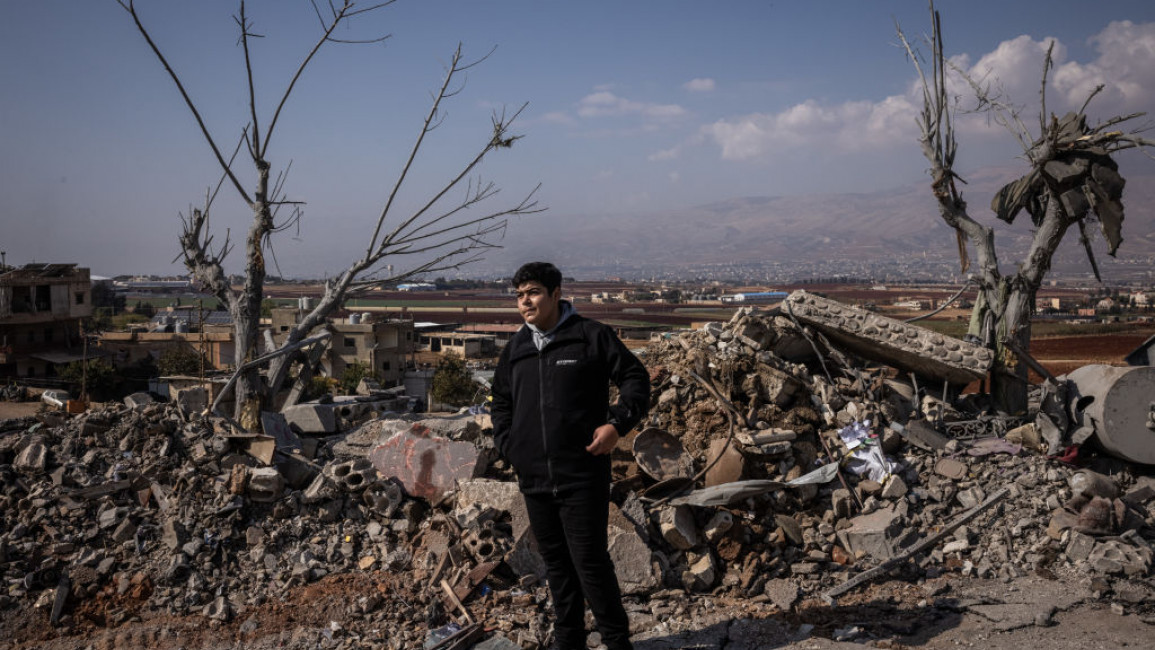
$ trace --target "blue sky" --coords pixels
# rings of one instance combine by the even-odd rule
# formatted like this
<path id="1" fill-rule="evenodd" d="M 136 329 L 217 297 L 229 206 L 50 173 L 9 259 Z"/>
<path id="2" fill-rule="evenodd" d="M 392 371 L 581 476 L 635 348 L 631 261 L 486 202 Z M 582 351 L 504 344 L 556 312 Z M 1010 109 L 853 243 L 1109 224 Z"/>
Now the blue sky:
<path id="1" fill-rule="evenodd" d="M 459 41 L 469 55 L 493 54 L 471 73 L 419 163 L 400 205 L 413 206 L 486 138 L 492 111 L 529 103 L 514 131 L 526 136 L 510 150 L 497 152 L 481 172 L 512 202 L 540 182 L 546 220 L 670 210 L 744 196 L 870 191 L 920 182 L 925 165 L 914 138 L 914 70 L 896 45 L 895 20 L 913 37 L 928 31 L 928 11 L 922 0 L 813 2 L 701 1 L 398 0 L 395 5 L 362 17 L 339 36 L 349 39 L 392 34 L 383 45 L 327 47 L 305 74 L 279 125 L 269 158 L 277 170 L 292 162 L 287 194 L 307 203 L 300 230 L 280 235 L 273 250 L 286 277 L 320 276 L 343 268 L 352 242 L 364 239 L 413 139 L 445 63 Z M 0 31 L 0 242 L 9 262 L 76 261 L 98 274 L 176 273 L 178 214 L 199 203 L 219 172 L 180 97 L 123 10 L 112 0 L 9 2 Z M 1028 1 L 940 0 L 948 53 L 973 73 L 1002 80 L 1012 100 L 1029 105 L 1036 100 L 1043 51 L 1049 38 L 1058 42 L 1048 98 L 1053 112 L 1077 106 L 1095 82 L 1108 84 L 1091 116 L 1155 108 L 1155 3 L 1147 1 Z M 223 145 L 231 146 L 248 118 L 236 25 L 237 1 L 139 0 L 138 9 Z M 275 96 L 318 33 L 317 20 L 305 0 L 252 0 L 246 6 L 260 38 L 253 41 L 264 122 Z M 960 123 L 960 169 L 1012 162 L 1017 151 L 1004 133 L 973 117 Z M 227 188 L 215 206 L 214 225 L 239 239 L 247 226 L 246 209 Z M 1134 156 L 1132 164 L 1150 174 L 1152 162 Z"/>

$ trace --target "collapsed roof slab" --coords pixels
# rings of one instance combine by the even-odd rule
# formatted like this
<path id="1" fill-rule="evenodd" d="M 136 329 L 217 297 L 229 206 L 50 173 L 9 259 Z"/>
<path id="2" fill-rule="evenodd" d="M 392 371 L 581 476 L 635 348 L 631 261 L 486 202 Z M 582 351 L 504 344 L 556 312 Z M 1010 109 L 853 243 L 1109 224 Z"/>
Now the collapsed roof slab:
<path id="1" fill-rule="evenodd" d="M 792 293 L 782 305 L 782 310 L 791 314 L 801 322 L 812 326 L 845 350 L 863 358 L 883 363 L 929 380 L 964 385 L 984 377 L 989 370 L 993 360 L 993 353 L 988 349 L 914 325 L 893 319 L 799 290 Z"/>

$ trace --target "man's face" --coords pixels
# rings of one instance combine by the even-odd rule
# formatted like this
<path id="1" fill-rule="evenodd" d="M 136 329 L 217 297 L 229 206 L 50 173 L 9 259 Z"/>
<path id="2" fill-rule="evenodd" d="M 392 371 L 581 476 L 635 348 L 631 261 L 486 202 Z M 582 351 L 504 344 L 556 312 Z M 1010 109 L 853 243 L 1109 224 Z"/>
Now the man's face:
<path id="1" fill-rule="evenodd" d="M 517 286 L 516 293 L 518 310 L 525 322 L 543 330 L 548 330 L 556 324 L 560 315 L 560 287 L 556 288 L 552 293 L 548 292 L 545 286 L 539 282 L 531 281 Z"/>

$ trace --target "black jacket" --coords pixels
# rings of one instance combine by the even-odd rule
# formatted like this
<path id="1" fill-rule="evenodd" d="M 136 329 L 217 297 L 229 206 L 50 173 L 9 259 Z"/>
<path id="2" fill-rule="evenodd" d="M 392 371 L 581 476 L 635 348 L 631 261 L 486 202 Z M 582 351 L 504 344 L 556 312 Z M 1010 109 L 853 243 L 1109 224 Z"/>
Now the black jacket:
<path id="1" fill-rule="evenodd" d="M 645 416 L 649 405 L 649 376 L 643 364 L 629 351 L 608 326 L 574 314 L 559 325 L 551 342 L 538 352 L 528 326 L 518 331 L 503 351 L 493 380 L 491 413 L 496 448 L 516 469 L 521 490 L 528 493 L 555 491 L 610 479 L 610 455 L 595 456 L 584 449 L 592 442 L 595 429 L 612 422 L 621 436 L 627 433 Z M 609 382 L 619 387 L 619 400 L 609 405 Z"/>

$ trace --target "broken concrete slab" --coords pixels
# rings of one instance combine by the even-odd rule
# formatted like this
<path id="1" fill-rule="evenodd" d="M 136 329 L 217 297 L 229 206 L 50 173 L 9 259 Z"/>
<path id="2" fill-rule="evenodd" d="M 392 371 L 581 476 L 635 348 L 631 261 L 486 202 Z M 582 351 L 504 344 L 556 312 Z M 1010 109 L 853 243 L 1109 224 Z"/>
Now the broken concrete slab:
<path id="1" fill-rule="evenodd" d="M 281 413 L 262 411 L 261 416 L 261 423 L 264 434 L 273 438 L 276 444 L 276 448 L 289 452 L 301 449 L 301 440 L 293 431 L 288 422 L 287 418 Z"/>
<path id="2" fill-rule="evenodd" d="M 43 436 L 33 436 L 26 441 L 25 445 L 13 462 L 13 466 L 18 472 L 35 474 L 44 472 L 47 466 L 48 448 Z"/>
<path id="3" fill-rule="evenodd" d="M 1152 550 L 1148 547 L 1133 546 L 1118 540 L 1107 540 L 1096 544 L 1088 557 L 1085 565 L 1088 569 L 1101 574 L 1122 574 L 1130 577 L 1134 577 L 1146 575 L 1152 564 Z"/>
<path id="4" fill-rule="evenodd" d="M 934 381 L 965 385 L 985 376 L 993 361 L 993 353 L 988 349 L 923 328 L 799 290 L 791 294 L 783 303 L 783 309 L 801 321 L 818 329 L 830 339 L 847 350 L 863 358 L 884 363 Z"/>
<path id="5" fill-rule="evenodd" d="M 528 512 L 516 483 L 508 481 L 501 481 L 490 479 L 479 478 L 458 481 L 455 506 L 459 509 L 465 509 L 475 505 L 492 508 L 510 513 L 513 537 L 518 540 L 529 527 Z"/>
<path id="6" fill-rule="evenodd" d="M 691 562 L 686 570 L 682 574 L 682 581 L 685 588 L 692 592 L 702 592 L 710 590 L 717 581 L 719 574 L 719 568 L 717 562 L 711 553 L 707 552 Z"/>
<path id="7" fill-rule="evenodd" d="M 884 508 L 868 514 L 855 517 L 849 520 L 849 526 L 837 532 L 844 547 L 853 555 L 857 557 L 864 555 L 878 561 L 888 560 L 900 554 L 910 541 L 908 533 L 901 522 L 901 516 L 895 510 Z"/>
<path id="8" fill-rule="evenodd" d="M 650 591 L 660 583 L 652 562 L 650 548 L 635 531 L 618 528 L 610 528 L 608 536 L 608 548 L 622 592 L 627 595 L 645 593 Z"/>
<path id="9" fill-rule="evenodd" d="M 685 551 L 702 543 L 702 539 L 694 518 L 693 513 L 689 506 L 684 506 L 663 507 L 658 513 L 658 524 L 662 535 L 666 542 L 676 549 Z"/>
<path id="10" fill-rule="evenodd" d="M 187 417 L 196 414 L 200 414 L 206 412 L 209 406 L 208 393 L 203 386 L 197 386 L 179 390 L 178 389 L 173 397 L 180 411 Z"/>
<path id="11" fill-rule="evenodd" d="M 797 584 L 788 579 L 774 579 L 766 582 L 764 592 L 771 602 L 783 612 L 790 612 L 801 597 L 801 592 Z"/>
<path id="12" fill-rule="evenodd" d="M 123 401 L 126 406 L 131 409 L 145 406 L 155 402 L 154 398 L 147 392 L 137 392 L 129 395 L 124 398 Z"/>
<path id="13" fill-rule="evenodd" d="M 426 499 L 436 504 L 448 493 L 454 489 L 457 481 L 476 478 L 478 472 L 484 469 L 478 465 L 479 449 L 470 442 L 459 442 L 440 437 L 433 437 L 429 428 L 416 423 L 409 430 L 398 433 L 372 451 L 369 457 L 379 474 L 386 479 L 397 479 L 409 495 Z"/>
<path id="14" fill-rule="evenodd" d="M 309 403 L 291 406 L 281 411 L 290 426 L 303 433 L 310 434 L 323 434 L 336 433 L 338 429 L 337 417 L 333 408 L 329 405 L 313 404 Z"/>

